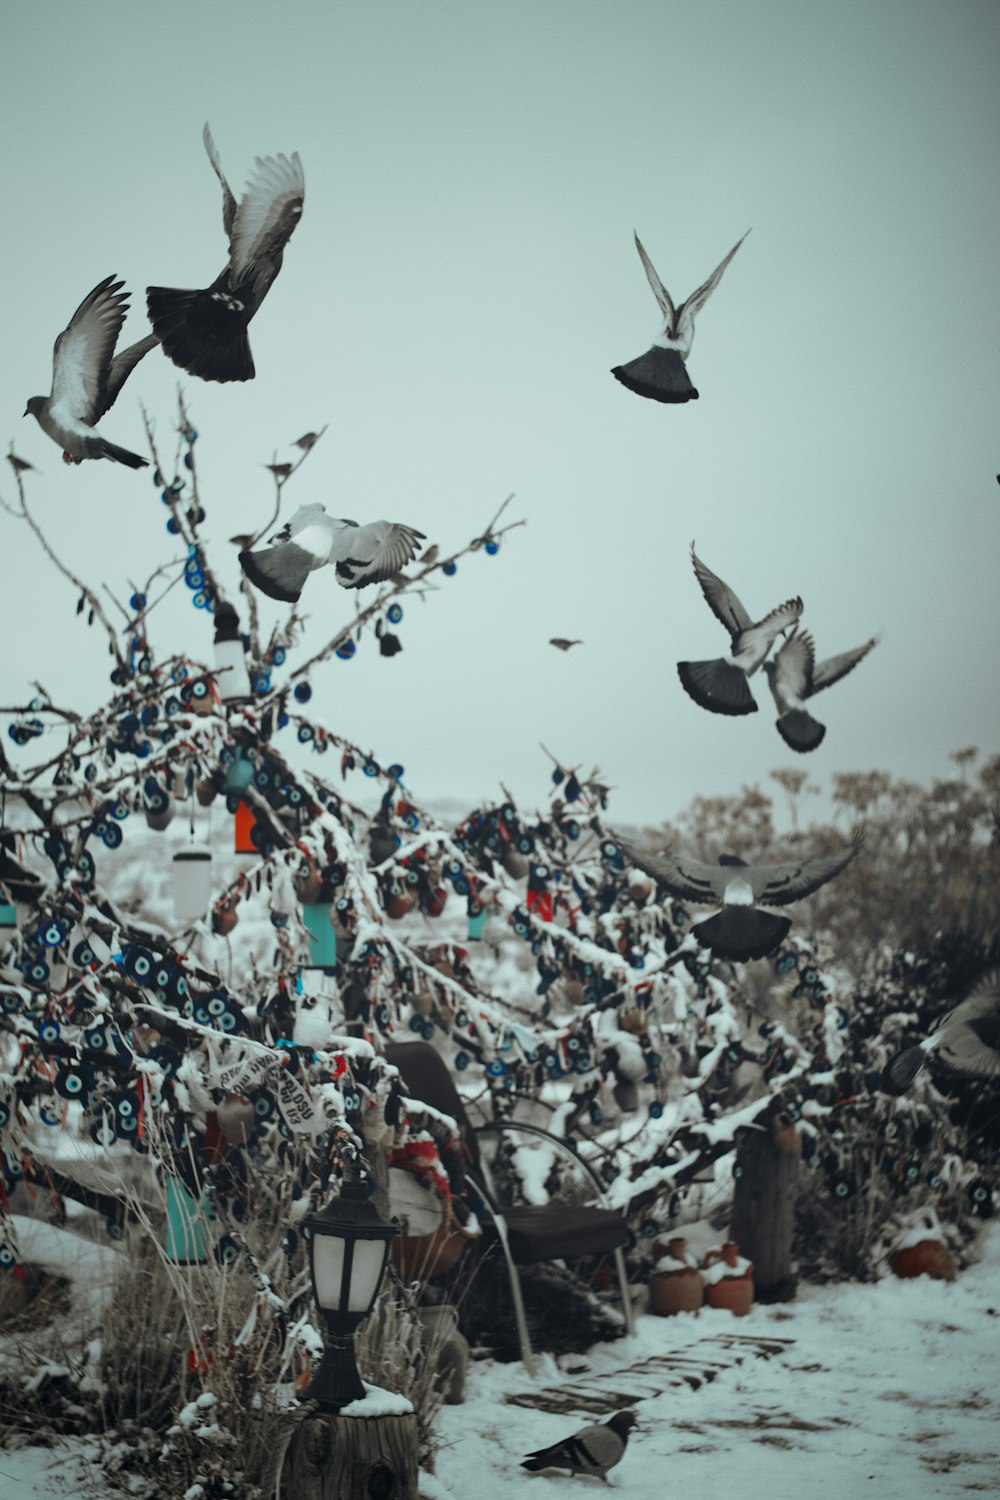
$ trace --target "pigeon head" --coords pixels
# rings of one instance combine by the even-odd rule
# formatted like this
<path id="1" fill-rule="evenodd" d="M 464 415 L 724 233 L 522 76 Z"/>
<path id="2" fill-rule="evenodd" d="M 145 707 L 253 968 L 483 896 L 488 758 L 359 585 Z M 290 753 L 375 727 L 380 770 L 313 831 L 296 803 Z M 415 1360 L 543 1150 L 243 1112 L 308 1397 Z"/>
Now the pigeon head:
<path id="1" fill-rule="evenodd" d="M 22 416 L 34 415 L 38 418 L 45 404 L 46 399 L 44 396 L 36 395 L 28 399 L 25 411 Z"/>
<path id="2" fill-rule="evenodd" d="M 638 1419 L 635 1413 L 629 1410 L 616 1413 L 606 1424 L 622 1438 L 625 1439 L 633 1427 L 637 1425 Z"/>

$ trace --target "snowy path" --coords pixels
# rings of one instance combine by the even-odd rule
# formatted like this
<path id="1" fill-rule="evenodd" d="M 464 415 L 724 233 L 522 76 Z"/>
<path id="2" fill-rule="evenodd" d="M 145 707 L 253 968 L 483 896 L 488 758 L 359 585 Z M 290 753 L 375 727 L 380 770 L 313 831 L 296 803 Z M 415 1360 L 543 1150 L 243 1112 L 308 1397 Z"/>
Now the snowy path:
<path id="1" fill-rule="evenodd" d="M 500 1500 L 514 1488 L 527 1499 L 602 1492 L 593 1480 L 525 1474 L 518 1465 L 523 1454 L 595 1419 L 588 1411 L 565 1415 L 510 1404 L 536 1389 L 574 1380 L 609 1388 L 643 1361 L 687 1350 L 695 1362 L 708 1363 L 733 1335 L 748 1339 L 739 1363 L 724 1362 L 710 1381 L 694 1389 L 683 1379 L 637 1402 L 639 1425 L 609 1483 L 624 1500 L 682 1500 L 687 1497 L 740 1495 L 740 1500 L 807 1500 L 833 1485 L 837 1494 L 884 1500 L 920 1500 L 1000 1494 L 1000 1226 L 991 1226 L 983 1245 L 983 1259 L 950 1285 L 928 1280 L 801 1288 L 797 1301 L 783 1306 L 755 1306 L 745 1320 L 714 1310 L 668 1319 L 641 1317 L 636 1336 L 563 1361 L 563 1369 L 547 1358 L 539 1382 L 532 1383 L 519 1365 L 473 1365 L 466 1404 L 442 1409 L 437 1477 L 420 1491 L 429 1500 Z M 93 1481 L 75 1479 L 72 1455 L 80 1446 L 57 1453 L 47 1450 L 0 1451 L 0 1496 L 8 1500 L 98 1500 Z M 755 1356 L 749 1339 L 792 1341 Z"/>

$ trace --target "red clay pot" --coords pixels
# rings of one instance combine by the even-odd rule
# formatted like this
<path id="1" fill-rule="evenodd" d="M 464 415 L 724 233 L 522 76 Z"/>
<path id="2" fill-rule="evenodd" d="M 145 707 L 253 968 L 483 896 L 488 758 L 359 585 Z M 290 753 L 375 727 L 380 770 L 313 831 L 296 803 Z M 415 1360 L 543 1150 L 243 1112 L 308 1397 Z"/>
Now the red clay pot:
<path id="1" fill-rule="evenodd" d="M 896 1251 L 890 1259 L 890 1267 L 897 1277 L 907 1279 L 926 1274 L 936 1279 L 954 1280 L 956 1275 L 953 1258 L 948 1248 L 938 1240 L 926 1239 Z"/>
<path id="2" fill-rule="evenodd" d="M 696 1311 L 703 1305 L 705 1290 L 700 1274 L 694 1266 L 683 1265 L 674 1270 L 655 1271 L 650 1282 L 650 1309 L 656 1316 L 668 1316 L 681 1312 Z M 686 1240 L 680 1237 L 670 1240 L 668 1248 L 670 1256 L 679 1263 L 685 1260 Z"/>
<path id="3" fill-rule="evenodd" d="M 736 1272 L 739 1258 L 739 1246 L 734 1242 L 726 1242 L 720 1249 L 709 1252 L 703 1263 L 706 1268 L 722 1261 L 737 1274 L 725 1275 L 716 1280 L 705 1282 L 705 1303 L 712 1307 L 730 1310 L 736 1317 L 748 1314 L 753 1301 L 754 1289 L 752 1265 L 748 1264 L 746 1269 L 741 1273 Z"/>

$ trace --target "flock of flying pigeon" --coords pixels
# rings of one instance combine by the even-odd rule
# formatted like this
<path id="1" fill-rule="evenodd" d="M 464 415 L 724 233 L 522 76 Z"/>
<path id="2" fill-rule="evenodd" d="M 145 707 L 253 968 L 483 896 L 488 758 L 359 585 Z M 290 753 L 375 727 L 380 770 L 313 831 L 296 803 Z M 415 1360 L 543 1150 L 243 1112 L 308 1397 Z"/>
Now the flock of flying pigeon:
<path id="1" fill-rule="evenodd" d="M 284 250 L 303 212 L 304 176 L 299 154 L 257 157 L 239 203 L 226 180 L 208 124 L 202 139 L 223 194 L 223 224 L 230 252 L 221 274 L 205 289 L 147 287 L 146 305 L 153 332 L 116 354 L 115 350 L 129 304 L 123 281 L 107 276 L 86 296 L 54 344 L 51 392 L 29 398 L 26 408 L 71 464 L 102 457 L 138 470 L 148 461 L 96 431 L 137 364 L 158 345 L 178 367 L 199 378 L 220 383 L 251 380 L 256 374 L 247 331 L 281 268 Z M 681 684 L 694 701 L 709 712 L 738 717 L 758 711 L 748 680 L 763 666 L 776 708 L 776 727 L 790 749 L 806 753 L 818 747 L 827 732 L 808 707 L 815 695 L 842 679 L 873 649 L 877 639 L 817 663 L 812 635 L 800 628 L 803 600 L 793 596 L 755 621 L 732 590 L 699 559 L 692 544 L 692 564 L 706 602 L 730 635 L 731 652 L 724 656 L 676 664 Z M 631 861 L 677 898 L 720 908 L 692 929 L 701 943 L 721 957 L 742 961 L 771 954 L 789 931 L 789 919 L 758 909 L 801 900 L 844 869 L 862 847 L 860 834 L 844 849 L 802 861 L 752 866 L 728 854 L 713 866 L 670 851 L 656 856 L 624 844 Z M 424 534 L 410 526 L 381 520 L 364 525 L 328 515 L 323 504 L 304 505 L 266 545 L 255 549 L 249 537 L 238 559 L 250 583 L 275 599 L 296 603 L 310 573 L 330 564 L 340 585 L 351 590 L 391 579 L 416 556 Z M 647 352 L 610 372 L 623 386 L 643 397 L 669 405 L 699 398 L 686 370 L 696 318 L 746 237 L 741 238 L 705 281 L 676 307 L 636 235 L 636 249 L 665 321 Z M 931 1037 L 890 1061 L 883 1082 L 891 1093 L 905 1090 L 930 1054 L 955 1071 L 1000 1074 L 1000 975 L 991 975 L 945 1018 Z M 566 652 L 581 641 L 554 636 L 550 644 Z M 607 1424 L 623 1452 L 628 1423 L 620 1433 Z"/>

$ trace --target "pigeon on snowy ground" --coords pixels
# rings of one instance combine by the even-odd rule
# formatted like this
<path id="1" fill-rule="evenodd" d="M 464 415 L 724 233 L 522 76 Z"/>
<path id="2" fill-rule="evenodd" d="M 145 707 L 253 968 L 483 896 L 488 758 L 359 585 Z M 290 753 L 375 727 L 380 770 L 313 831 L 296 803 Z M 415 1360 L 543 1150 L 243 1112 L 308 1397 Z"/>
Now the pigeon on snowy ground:
<path id="1" fill-rule="evenodd" d="M 793 750 L 804 753 L 815 749 L 825 736 L 826 729 L 805 709 L 805 701 L 816 693 L 838 681 L 854 668 L 877 643 L 877 638 L 872 638 L 862 646 L 815 664 L 814 643 L 810 634 L 796 630 L 783 643 L 772 659 L 764 662 L 764 668 L 778 712 L 776 726 L 783 739 Z"/>
<path id="2" fill-rule="evenodd" d="M 153 333 L 114 356 L 115 345 L 128 309 L 128 293 L 121 290 L 125 283 L 109 275 L 88 294 L 54 344 L 51 395 L 30 397 L 24 415 L 32 414 L 45 432 L 62 448 L 65 463 L 79 463 L 86 459 L 107 458 L 135 469 L 148 465 L 148 460 L 112 443 L 95 431 L 95 424 L 111 408 L 132 369 L 159 341 Z"/>
<path id="3" fill-rule="evenodd" d="M 646 353 L 625 365 L 613 368 L 611 372 L 617 380 L 639 395 L 665 403 L 681 403 L 698 398 L 699 394 L 689 379 L 685 363 L 693 341 L 695 317 L 718 284 L 725 270 L 747 235 L 742 237 L 710 276 L 677 308 L 660 280 L 636 233 L 635 243 L 649 282 L 665 319 L 663 329 Z"/>
<path id="4" fill-rule="evenodd" d="M 1000 1078 L 1000 970 L 995 969 L 980 978 L 963 1000 L 939 1021 L 933 1033 L 922 1042 L 904 1049 L 890 1060 L 883 1071 L 880 1087 L 885 1092 L 899 1096 L 907 1089 L 930 1057 L 937 1059 L 947 1070 L 960 1075 L 990 1078 Z"/>
<path id="5" fill-rule="evenodd" d="M 568 1470 L 572 1474 L 594 1475 L 605 1481 L 607 1472 L 621 1461 L 625 1451 L 630 1431 L 638 1420 L 632 1411 L 621 1411 L 602 1424 L 590 1424 L 566 1439 L 531 1453 L 524 1458 L 521 1467 L 534 1473 L 549 1468 Z"/>
<path id="6" fill-rule="evenodd" d="M 758 910 L 756 903 L 766 906 L 783 906 L 809 895 L 840 872 L 854 859 L 863 844 L 861 834 L 856 834 L 852 845 L 837 852 L 805 860 L 753 866 L 732 855 L 723 855 L 716 866 L 667 852 L 657 855 L 638 850 L 624 840 L 618 840 L 633 864 L 655 878 L 675 898 L 703 904 L 721 901 L 721 909 L 691 928 L 699 943 L 721 957 L 742 961 L 763 957 L 772 952 L 785 937 L 791 925 L 789 918 Z"/>
<path id="7" fill-rule="evenodd" d="M 148 316 L 170 360 L 191 374 L 220 383 L 253 379 L 255 371 L 246 331 L 281 267 L 283 251 L 301 216 L 304 199 L 304 177 L 299 155 L 256 158 L 243 198 L 238 206 L 223 172 L 208 124 L 202 134 L 207 153 L 223 189 L 223 223 L 230 247 L 229 262 L 214 283 L 204 291 L 147 287 Z"/>
<path id="8" fill-rule="evenodd" d="M 730 715 L 742 715 L 758 711 L 746 679 L 761 666 L 778 635 L 794 626 L 801 614 L 803 606 L 799 597 L 788 600 L 755 623 L 737 597 L 724 582 L 698 559 L 692 543 L 691 553 L 694 569 L 706 600 L 715 615 L 730 633 L 733 650 L 728 657 L 692 662 L 678 662 L 677 669 L 682 685 L 695 702 L 710 711 Z"/>
<path id="9" fill-rule="evenodd" d="M 309 572 L 333 563 L 338 583 L 344 588 L 359 588 L 388 580 L 415 556 L 424 534 L 410 527 L 381 520 L 360 527 L 354 520 L 331 518 L 320 503 L 301 507 L 281 531 L 271 539 L 272 545 L 256 551 L 244 550 L 239 553 L 240 566 L 251 582 L 272 598 L 297 603 Z"/>

